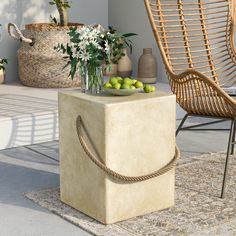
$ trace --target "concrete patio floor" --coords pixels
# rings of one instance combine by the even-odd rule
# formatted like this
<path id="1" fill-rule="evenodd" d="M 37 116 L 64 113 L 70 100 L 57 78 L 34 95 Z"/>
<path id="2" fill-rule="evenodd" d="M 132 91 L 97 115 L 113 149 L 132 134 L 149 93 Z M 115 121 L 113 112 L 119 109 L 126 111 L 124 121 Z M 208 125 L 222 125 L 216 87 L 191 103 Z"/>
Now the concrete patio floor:
<path id="1" fill-rule="evenodd" d="M 58 91 L 66 89 L 56 89 L 34 88 L 24 86 L 19 83 L 13 83 L 11 84 L 1 84 L 0 89 L 0 150 L 15 147 L 28 145 L 51 141 L 58 140 L 58 116 L 57 99 Z M 158 90 L 170 92 L 169 84 L 163 83 L 158 83 L 157 86 Z M 183 115 L 183 111 L 177 106 L 177 116 L 180 117 Z"/>
<path id="2" fill-rule="evenodd" d="M 52 89 L 32 88 L 26 87 L 18 83 L 13 83 L 11 84 L 1 84 L 0 89 L 0 150 L 20 146 L 51 141 L 58 139 L 58 126 L 57 120 L 58 116 L 57 101 L 57 95 L 58 89 Z"/>
<path id="3" fill-rule="evenodd" d="M 28 235 L 32 236 L 63 235 L 75 235 L 84 236 L 89 234 L 77 227 L 35 204 L 23 196 L 23 192 L 29 192 L 34 190 L 47 188 L 59 185 L 58 154 L 58 141 L 34 145 L 8 149 L 0 151 L 0 227 L 0 235 L 7 236 L 24 236 Z M 194 132 L 189 131 L 185 132 L 181 132 L 178 137 L 177 142 L 186 160 L 193 156 L 200 155 L 201 153 L 222 151 L 226 149 L 227 139 L 227 132 Z M 192 117 L 187 124 L 195 124 L 200 120 Z M 226 127 L 230 124 L 226 122 L 216 126 Z"/>
<path id="4" fill-rule="evenodd" d="M 36 147 L 21 147 L 5 150 L 0 152 L 0 187 L 0 235 L 5 236 L 44 236 L 55 235 L 59 236 L 70 235 L 79 235 L 86 236 L 87 234 L 75 226 L 65 221 L 59 217 L 38 206 L 23 196 L 23 192 L 28 192 L 34 189 L 41 189 L 59 185 L 58 166 L 57 143 L 51 143 L 43 144 Z M 40 149 L 41 155 L 36 151 Z"/>
<path id="5" fill-rule="evenodd" d="M 82 236 L 90 234 L 75 226 L 30 201 L 23 196 L 23 193 L 46 188 L 57 186 L 59 185 L 59 172 L 58 145 L 58 141 L 44 142 L 39 144 L 29 145 L 31 143 L 39 143 L 43 136 L 45 141 L 57 139 L 57 129 L 55 125 L 57 118 L 57 94 L 58 90 L 45 90 L 29 88 L 15 84 L 11 85 L 1 85 L 0 90 L 1 109 L 0 116 L 0 135 L 2 143 L 8 131 L 12 135 L 12 130 L 10 124 L 14 121 L 18 120 L 22 125 L 14 139 L 5 138 L 7 141 L 0 149 L 7 147 L 10 139 L 9 149 L 0 150 L 0 236 L 28 236 L 77 235 Z M 184 162 L 193 156 L 197 156 L 203 153 L 225 151 L 228 139 L 228 133 L 224 131 L 222 132 L 192 132 L 189 131 L 178 134 L 177 142 L 183 154 Z M 47 122 L 40 123 L 38 133 L 32 132 L 32 121 L 36 121 L 42 114 Z M 186 123 L 192 125 L 202 121 L 207 121 L 197 118 L 190 118 Z M 168 84 L 157 84 L 159 90 L 169 91 Z M 177 107 L 177 118 L 183 117 L 183 111 Z M 27 102 L 27 98 L 36 100 L 40 106 Z M 228 127 L 229 123 L 225 122 L 214 126 L 216 127 Z M 24 114 L 28 115 L 27 126 L 25 126 L 25 119 Z M 23 141 L 27 144 L 19 148 L 13 146 L 20 146 Z M 39 133 L 43 130 L 50 130 L 50 133 Z M 7 130 L 4 122 L 10 122 Z M 30 140 L 26 140 L 30 135 L 35 138 Z M 25 105 L 25 101 L 27 106 L 22 107 L 21 104 Z M 178 125 L 181 120 L 177 120 Z M 26 132 L 25 127 L 28 127 Z"/>

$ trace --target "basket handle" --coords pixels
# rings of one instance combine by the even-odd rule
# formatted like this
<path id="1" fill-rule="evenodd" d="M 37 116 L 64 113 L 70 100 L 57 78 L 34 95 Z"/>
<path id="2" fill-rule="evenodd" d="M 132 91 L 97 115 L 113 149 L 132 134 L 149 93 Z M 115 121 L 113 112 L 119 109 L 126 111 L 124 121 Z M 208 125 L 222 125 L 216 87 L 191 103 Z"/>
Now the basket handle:
<path id="1" fill-rule="evenodd" d="M 28 38 L 24 37 L 24 36 L 20 30 L 17 26 L 17 25 L 13 23 L 9 23 L 8 26 L 8 32 L 11 37 L 17 40 L 21 40 L 19 41 L 27 43 L 31 46 L 33 46 L 35 42 L 34 38 Z M 13 30 L 10 29 L 13 28 Z"/>

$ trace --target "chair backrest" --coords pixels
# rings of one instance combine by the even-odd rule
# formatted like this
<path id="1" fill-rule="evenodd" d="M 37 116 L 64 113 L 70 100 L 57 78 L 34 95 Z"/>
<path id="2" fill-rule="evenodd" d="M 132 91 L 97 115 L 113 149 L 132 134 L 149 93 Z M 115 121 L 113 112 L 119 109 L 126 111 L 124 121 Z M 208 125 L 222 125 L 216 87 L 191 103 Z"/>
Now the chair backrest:
<path id="1" fill-rule="evenodd" d="M 213 80 L 221 84 L 234 84 L 236 75 L 235 59 L 232 52 L 232 45 L 230 45 L 231 23 L 232 23 L 231 4 L 231 0 L 144 0 L 148 11 L 150 20 L 160 49 L 168 71 L 178 74 L 187 69 L 191 68 L 200 72 L 209 77 Z"/>

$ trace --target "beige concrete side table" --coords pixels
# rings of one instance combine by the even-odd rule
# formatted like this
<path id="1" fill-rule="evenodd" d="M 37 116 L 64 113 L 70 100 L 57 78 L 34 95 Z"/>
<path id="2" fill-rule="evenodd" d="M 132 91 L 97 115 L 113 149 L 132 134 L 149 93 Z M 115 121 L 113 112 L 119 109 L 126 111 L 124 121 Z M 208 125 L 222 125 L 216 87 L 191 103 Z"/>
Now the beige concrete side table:
<path id="1" fill-rule="evenodd" d="M 104 95 L 96 96 L 84 94 L 78 90 L 59 92 L 59 122 L 60 144 L 60 177 L 61 201 L 105 224 L 113 223 L 133 217 L 168 208 L 174 206 L 174 194 L 175 168 L 160 176 L 142 182 L 128 183 L 110 177 L 93 163 L 87 156 L 79 141 L 76 130 L 76 120 L 79 114 L 82 118 L 84 126 L 83 135 L 89 146 L 102 162 L 111 169 L 121 174 L 129 176 L 135 176 L 148 174 L 166 165 L 173 157 L 175 153 L 175 118 L 176 110 L 175 96 L 161 92 L 147 94 L 141 93 L 124 97 L 108 96 Z"/>

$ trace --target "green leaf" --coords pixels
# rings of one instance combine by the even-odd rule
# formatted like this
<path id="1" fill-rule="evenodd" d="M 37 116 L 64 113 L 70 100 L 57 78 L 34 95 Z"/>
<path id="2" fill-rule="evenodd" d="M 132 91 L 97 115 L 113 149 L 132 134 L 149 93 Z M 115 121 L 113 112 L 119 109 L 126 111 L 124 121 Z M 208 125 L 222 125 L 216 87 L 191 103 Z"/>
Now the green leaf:
<path id="1" fill-rule="evenodd" d="M 133 51 L 133 47 L 131 43 L 130 45 L 130 53 L 131 55 Z"/>
<path id="2" fill-rule="evenodd" d="M 126 38 L 129 37 L 133 36 L 137 36 L 139 34 L 131 33 L 128 33 L 121 35 Z"/>
<path id="3" fill-rule="evenodd" d="M 50 14 L 50 19 L 53 25 L 54 24 L 59 25 L 58 20 L 54 17 L 51 15 Z"/>
<path id="4" fill-rule="evenodd" d="M 6 59 L 0 59 L 0 70 L 5 70 L 4 64 L 8 64 L 8 60 Z"/>
<path id="5" fill-rule="evenodd" d="M 74 79 L 77 68 L 76 64 L 75 66 L 70 65 L 72 66 L 71 67 L 70 73 L 69 76 L 70 74 L 72 81 Z"/>
<path id="6" fill-rule="evenodd" d="M 70 61 L 71 66 L 70 73 L 71 78 L 73 81 L 77 68 L 78 61 L 77 58 L 73 58 L 71 62 Z"/>
<path id="7" fill-rule="evenodd" d="M 6 59 L 1 59 L 1 62 L 0 63 L 3 64 L 8 64 L 8 60 Z"/>
<path id="8" fill-rule="evenodd" d="M 64 66 L 62 70 L 63 70 L 70 65 L 70 61 L 69 60 L 65 66 Z M 62 58 L 66 58 L 68 57 L 64 57 Z"/>

